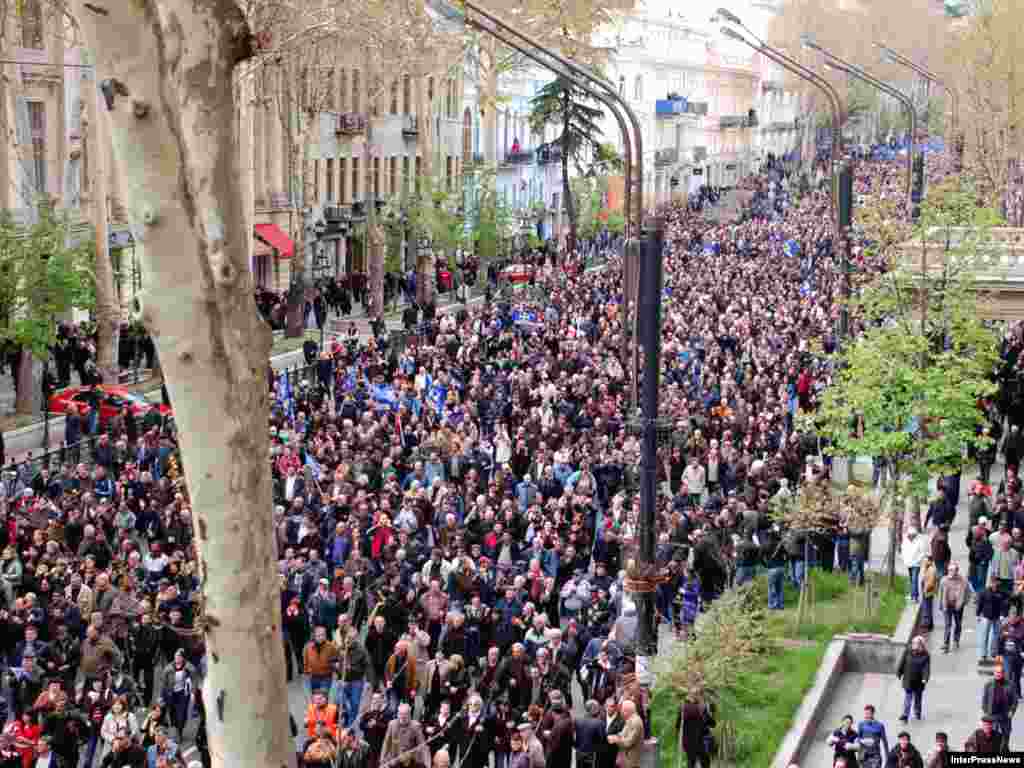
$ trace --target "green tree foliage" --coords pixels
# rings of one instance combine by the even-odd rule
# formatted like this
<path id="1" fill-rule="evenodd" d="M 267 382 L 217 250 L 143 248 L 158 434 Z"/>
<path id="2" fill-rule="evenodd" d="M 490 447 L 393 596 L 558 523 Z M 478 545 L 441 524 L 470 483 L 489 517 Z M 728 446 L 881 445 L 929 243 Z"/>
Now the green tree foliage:
<path id="1" fill-rule="evenodd" d="M 991 376 L 998 358 L 997 337 L 979 318 L 975 267 L 991 245 L 990 228 L 996 222 L 990 210 L 976 207 L 976 196 L 970 185 L 958 181 L 935 188 L 923 204 L 921 220 L 914 229 L 912 246 L 894 249 L 892 268 L 853 299 L 853 313 L 866 320 L 867 330 L 842 351 L 833 384 L 826 390 L 818 422 L 832 442 L 832 454 L 849 457 L 867 456 L 885 458 L 896 471 L 885 492 L 894 506 L 905 497 L 925 498 L 930 477 L 959 471 L 963 463 L 962 448 L 985 440 L 978 434 L 984 418 L 976 402 L 994 391 Z M 894 563 L 894 548 L 890 546 L 890 570 Z"/>
<path id="2" fill-rule="evenodd" d="M 598 123 L 603 113 L 583 91 L 562 78 L 556 78 L 541 89 L 531 100 L 530 127 L 537 133 L 542 133 L 547 124 L 560 127 L 560 133 L 556 141 L 561 146 L 562 152 L 561 164 L 563 196 L 570 227 L 570 249 L 574 246 L 577 236 L 577 212 L 569 178 L 569 162 L 573 163 L 581 176 L 589 163 L 602 152 L 601 132 Z"/>
<path id="3" fill-rule="evenodd" d="M 27 227 L 15 222 L 8 211 L 0 213 L 0 338 L 26 348 L 36 357 L 45 357 L 56 340 L 54 319 L 74 309 L 91 309 L 95 301 L 95 286 L 93 264 L 95 249 L 91 241 L 72 245 L 70 221 L 46 206 L 41 206 L 37 223 Z"/>

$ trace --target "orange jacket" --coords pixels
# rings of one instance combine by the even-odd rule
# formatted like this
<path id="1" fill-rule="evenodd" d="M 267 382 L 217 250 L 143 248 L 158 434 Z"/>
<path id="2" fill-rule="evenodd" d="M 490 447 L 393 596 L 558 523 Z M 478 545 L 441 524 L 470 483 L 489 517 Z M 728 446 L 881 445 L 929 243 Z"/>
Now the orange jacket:
<path id="1" fill-rule="evenodd" d="M 310 703 L 307 710 L 306 720 L 307 732 L 309 738 L 313 738 L 316 733 L 316 727 L 318 722 L 322 722 L 326 731 L 337 743 L 338 735 L 338 711 L 336 705 L 332 704 L 327 704 L 321 709 L 317 709 L 313 703 Z"/>

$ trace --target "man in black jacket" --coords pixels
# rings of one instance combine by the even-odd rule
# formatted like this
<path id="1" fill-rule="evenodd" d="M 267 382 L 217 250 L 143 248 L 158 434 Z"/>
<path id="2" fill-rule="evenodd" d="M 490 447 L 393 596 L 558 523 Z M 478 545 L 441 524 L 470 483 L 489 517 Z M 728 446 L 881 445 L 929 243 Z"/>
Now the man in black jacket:
<path id="1" fill-rule="evenodd" d="M 924 768 L 922 758 L 920 753 L 910 740 L 910 734 L 905 731 L 898 734 L 898 742 L 889 753 L 886 764 L 886 768 Z"/>
<path id="2" fill-rule="evenodd" d="M 585 705 L 586 716 L 575 720 L 575 738 L 576 764 L 577 768 L 596 768 L 599 754 L 608 747 L 605 731 L 605 722 L 601 715 L 601 708 L 597 701 L 590 699 Z"/>
<path id="3" fill-rule="evenodd" d="M 103 759 L 100 768 L 145 768 L 147 761 L 147 756 L 144 750 L 133 742 L 130 735 L 126 733 L 119 733 L 114 739 L 111 752 Z"/>

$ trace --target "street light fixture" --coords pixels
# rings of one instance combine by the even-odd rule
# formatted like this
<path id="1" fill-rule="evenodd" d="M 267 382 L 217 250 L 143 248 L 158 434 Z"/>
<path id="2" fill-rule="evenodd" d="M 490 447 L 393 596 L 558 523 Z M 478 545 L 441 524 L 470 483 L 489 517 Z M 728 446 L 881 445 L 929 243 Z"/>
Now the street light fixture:
<path id="1" fill-rule="evenodd" d="M 839 228 L 838 179 L 838 166 L 840 155 L 840 136 L 842 121 L 842 107 L 838 94 L 833 86 L 821 75 L 798 62 L 781 51 L 762 42 L 754 43 L 731 27 L 723 26 L 720 31 L 725 37 L 744 44 L 798 77 L 814 85 L 824 93 L 829 102 L 832 113 L 832 142 L 830 162 L 832 173 L 832 208 L 834 229 L 838 237 Z M 718 15 L 737 26 L 746 29 L 738 17 L 724 9 L 719 9 Z"/>
<path id="2" fill-rule="evenodd" d="M 949 94 L 951 101 L 951 130 L 954 140 L 957 136 L 959 105 L 959 97 L 958 92 L 925 67 L 915 62 L 908 57 L 882 43 L 874 42 L 874 46 L 881 50 L 884 60 L 890 63 L 902 64 L 916 73 L 924 79 L 940 86 Z"/>
<path id="3" fill-rule="evenodd" d="M 908 219 L 913 217 L 913 164 L 914 148 L 917 132 L 917 117 L 913 102 L 907 95 L 871 75 L 861 68 L 836 56 L 819 45 L 811 35 L 804 33 L 801 37 L 801 45 L 823 55 L 827 66 L 863 81 L 901 102 L 908 111 L 910 126 L 910 139 L 907 156 L 906 169 L 906 187 Z"/>

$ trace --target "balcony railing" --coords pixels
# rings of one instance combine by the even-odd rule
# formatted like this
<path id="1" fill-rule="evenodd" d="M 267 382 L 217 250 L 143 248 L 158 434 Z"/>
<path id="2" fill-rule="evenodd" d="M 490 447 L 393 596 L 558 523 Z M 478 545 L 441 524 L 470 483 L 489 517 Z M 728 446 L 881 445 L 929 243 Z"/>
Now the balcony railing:
<path id="1" fill-rule="evenodd" d="M 418 117 L 414 115 L 406 115 L 404 119 L 402 131 L 404 137 L 409 138 L 415 138 L 418 134 Z"/>
<path id="2" fill-rule="evenodd" d="M 336 221 L 345 221 L 351 218 L 351 206 L 324 206 L 324 217 L 327 222 Z"/>
<path id="3" fill-rule="evenodd" d="M 366 116 L 360 113 L 350 112 L 340 114 L 336 131 L 337 135 L 356 135 L 365 133 L 367 126 L 367 120 Z"/>
<path id="4" fill-rule="evenodd" d="M 525 165 L 531 163 L 533 160 L 533 152 L 510 152 L 505 155 L 504 164 L 507 165 Z"/>
<path id="5" fill-rule="evenodd" d="M 655 166 L 666 166 L 678 162 L 679 154 L 677 148 L 666 148 L 662 149 L 656 150 L 655 155 Z"/>
<path id="6" fill-rule="evenodd" d="M 538 150 L 538 162 L 542 165 L 557 163 L 561 162 L 562 154 L 562 147 L 558 144 L 544 144 Z"/>

